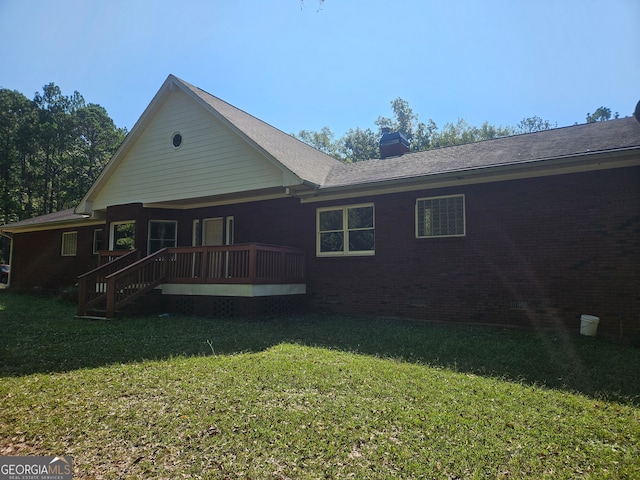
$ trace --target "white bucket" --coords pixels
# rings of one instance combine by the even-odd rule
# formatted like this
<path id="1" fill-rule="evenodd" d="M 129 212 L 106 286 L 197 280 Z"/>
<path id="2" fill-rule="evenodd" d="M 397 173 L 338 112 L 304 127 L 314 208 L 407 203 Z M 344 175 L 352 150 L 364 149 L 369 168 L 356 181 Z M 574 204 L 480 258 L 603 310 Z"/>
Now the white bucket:
<path id="1" fill-rule="evenodd" d="M 599 317 L 590 315 L 581 315 L 581 319 L 580 334 L 587 336 L 595 336 L 597 331 L 598 326 L 600 319 Z"/>

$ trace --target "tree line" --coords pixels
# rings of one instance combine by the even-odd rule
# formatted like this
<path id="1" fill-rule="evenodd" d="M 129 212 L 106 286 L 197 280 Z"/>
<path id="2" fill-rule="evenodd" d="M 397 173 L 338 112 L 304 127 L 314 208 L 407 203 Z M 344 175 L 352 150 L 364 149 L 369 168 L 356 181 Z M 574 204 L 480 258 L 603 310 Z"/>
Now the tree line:
<path id="1" fill-rule="evenodd" d="M 557 127 L 557 122 L 551 122 L 536 116 L 523 118 L 516 126 L 495 126 L 486 121 L 479 127 L 471 125 L 461 117 L 455 122 L 447 122 L 440 130 L 432 119 L 422 123 L 405 99 L 397 98 L 391 102 L 393 117 L 379 116 L 375 123 L 376 129 L 351 128 L 341 137 L 337 138 L 328 126 L 318 131 L 302 130 L 293 135 L 308 144 L 346 163 L 358 162 L 379 157 L 379 141 L 384 127 L 394 131 L 401 132 L 407 139 L 413 152 L 498 138 L 512 135 L 537 132 Z M 609 108 L 600 107 L 586 117 L 586 122 L 591 123 L 620 117 L 618 113 L 613 114 Z"/>
<path id="2" fill-rule="evenodd" d="M 77 91 L 68 96 L 63 94 L 60 88 L 53 83 L 49 83 L 31 99 L 17 91 L 0 88 L 0 225 L 73 207 L 77 205 L 126 136 L 126 129 L 118 128 L 102 106 L 87 102 Z"/>
<path id="3" fill-rule="evenodd" d="M 0 225 L 73 207 L 78 204 L 124 139 L 127 133 L 126 129 L 118 128 L 101 105 L 86 102 L 78 91 L 67 97 L 55 83 L 49 83 L 31 99 L 16 91 L 0 88 Z M 556 128 L 556 124 L 536 116 L 525 118 L 514 127 L 497 127 L 487 122 L 478 127 L 472 126 L 462 118 L 439 129 L 432 119 L 422 123 L 406 101 L 399 97 L 391 102 L 392 117 L 380 117 L 375 121 L 376 129 L 352 128 L 337 140 L 328 126 L 319 131 L 301 130 L 295 137 L 344 162 L 355 162 L 378 157 L 378 144 L 382 129 L 386 127 L 404 134 L 409 141 L 411 150 L 416 151 Z M 619 117 L 604 106 L 586 117 L 587 122 L 603 121 Z"/>

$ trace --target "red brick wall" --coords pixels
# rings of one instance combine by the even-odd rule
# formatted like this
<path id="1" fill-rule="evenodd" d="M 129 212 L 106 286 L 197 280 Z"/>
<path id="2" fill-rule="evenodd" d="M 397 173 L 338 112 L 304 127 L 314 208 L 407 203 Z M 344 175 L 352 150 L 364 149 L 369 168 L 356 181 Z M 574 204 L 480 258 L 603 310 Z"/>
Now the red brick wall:
<path id="1" fill-rule="evenodd" d="M 581 313 L 601 316 L 599 331 L 612 335 L 628 335 L 640 328 L 640 168 L 576 174 L 391 195 L 330 203 L 344 204 L 374 201 L 376 220 L 376 253 L 374 257 L 336 258 L 317 258 L 314 253 L 309 256 L 309 291 L 315 306 L 336 311 L 419 318 L 427 320 L 526 325 L 577 330 Z M 461 238 L 415 239 L 414 211 L 415 198 L 465 193 L 467 235 Z"/>
<path id="2" fill-rule="evenodd" d="M 149 208 L 145 208 L 140 204 L 132 204 L 109 207 L 107 211 L 107 223 L 136 219 L 136 247 L 143 252 L 147 251 L 148 228 L 148 220 L 174 220 L 178 221 L 177 242 L 178 246 L 192 246 L 193 221 L 197 219 L 201 221 L 208 218 L 221 218 L 234 217 L 234 230 L 235 243 L 261 243 L 299 247 L 309 240 L 313 241 L 313 232 L 315 228 L 315 212 L 309 214 L 307 209 L 301 208 L 299 201 L 293 197 L 262 202 L 253 202 L 185 210 Z M 105 239 L 105 249 L 109 245 Z"/>
<path id="3" fill-rule="evenodd" d="M 97 255 L 93 255 L 93 231 L 102 227 L 96 226 L 89 227 L 58 229 L 38 232 L 20 233 L 14 235 L 11 271 L 11 288 L 22 290 L 28 290 L 39 289 L 47 291 L 58 291 L 76 284 L 78 276 L 97 266 Z M 77 256 L 61 256 L 62 240 L 62 233 L 78 231 Z"/>
<path id="4" fill-rule="evenodd" d="M 304 204 L 293 198 L 189 210 L 144 209 L 138 204 L 109 208 L 107 222 L 138 218 L 137 247 L 145 251 L 148 219 L 178 219 L 178 245 L 190 246 L 192 219 L 235 216 L 235 243 L 256 242 L 300 247 L 307 252 L 309 300 L 315 308 L 351 313 L 407 317 L 426 320 L 565 328 L 577 332 L 581 313 L 601 316 L 599 332 L 627 336 L 640 329 L 640 167 L 368 197 L 339 201 Z M 91 254 L 93 227 L 79 230 L 78 257 L 60 257 L 62 230 L 15 235 L 12 284 L 17 287 L 55 288 L 74 284 L 78 275 L 95 266 L 96 257 Z M 369 257 L 317 258 L 315 252 L 316 208 L 332 205 L 346 205 L 367 202 L 375 203 L 376 255 Z M 415 204 L 416 198 L 464 193 L 466 202 L 466 237 L 415 239 Z"/>

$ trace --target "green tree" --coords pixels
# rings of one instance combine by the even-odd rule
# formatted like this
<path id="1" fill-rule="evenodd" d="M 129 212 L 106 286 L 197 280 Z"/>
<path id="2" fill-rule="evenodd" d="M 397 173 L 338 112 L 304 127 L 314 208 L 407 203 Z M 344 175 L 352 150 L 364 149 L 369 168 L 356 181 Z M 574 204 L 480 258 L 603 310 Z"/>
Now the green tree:
<path id="1" fill-rule="evenodd" d="M 586 117 L 586 123 L 593 123 L 602 121 L 606 121 L 611 119 L 612 115 L 611 109 L 606 107 L 602 106 L 597 109 L 591 114 L 588 113 Z M 619 118 L 619 113 L 616 111 L 613 117 L 615 119 Z"/>
<path id="2" fill-rule="evenodd" d="M 117 128 L 105 109 L 99 105 L 91 103 L 75 111 L 75 132 L 76 146 L 73 165 L 73 184 L 71 201 L 76 202 L 85 194 L 126 136 L 126 129 Z"/>
<path id="3" fill-rule="evenodd" d="M 393 131 L 401 132 L 409 142 L 411 151 L 420 151 L 430 148 L 431 137 L 437 129 L 435 122 L 430 119 L 427 124 L 419 121 L 418 115 L 414 113 L 408 102 L 399 97 L 391 102 L 394 118 L 384 117 L 380 116 L 375 122 L 379 129 L 379 134 L 381 134 L 383 128 L 389 128 Z"/>
<path id="4" fill-rule="evenodd" d="M 402 133 L 410 143 L 410 150 L 413 152 L 498 138 L 523 133 L 535 132 L 558 127 L 554 124 L 537 116 L 524 118 L 515 127 L 507 126 L 496 126 L 486 121 L 479 127 L 471 125 L 461 117 L 455 122 L 448 122 L 440 130 L 431 118 L 425 123 L 420 121 L 418 116 L 407 101 L 399 97 L 391 101 L 392 117 L 379 116 L 374 123 L 378 129 L 377 133 L 370 129 L 352 128 L 343 136 L 336 140 L 328 126 L 318 132 L 303 130 L 296 137 L 312 146 L 342 161 L 350 163 L 379 157 L 379 141 L 384 127 Z"/>
<path id="5" fill-rule="evenodd" d="M 370 129 L 364 129 L 357 128 L 351 129 L 339 140 L 339 149 L 340 155 L 339 159 L 348 163 L 353 163 L 379 157 L 379 140 L 380 136 L 375 133 Z"/>
<path id="6" fill-rule="evenodd" d="M 508 136 L 514 134 L 514 129 L 510 127 L 495 126 L 491 124 L 487 121 L 485 121 L 480 128 L 476 130 L 477 141 L 493 139 Z"/>
<path id="7" fill-rule="evenodd" d="M 6 223 L 74 206 L 80 200 L 124 138 L 126 131 L 116 127 L 103 108 L 95 104 L 86 104 L 83 97 L 77 91 L 66 97 L 54 83 L 48 83 L 31 101 L 18 92 L 0 88 L 0 222 Z"/>
<path id="8" fill-rule="evenodd" d="M 411 147 L 411 151 L 422 151 L 431 148 L 432 137 L 438 129 L 436 123 L 430 118 L 427 123 L 419 122 L 415 130 L 412 138 Z"/>
<path id="9" fill-rule="evenodd" d="M 325 126 L 318 132 L 310 130 L 300 130 L 298 134 L 294 136 L 309 145 L 323 152 L 336 158 L 340 158 L 338 153 L 339 147 L 338 143 L 334 141 L 334 135 L 330 128 Z"/>
<path id="10" fill-rule="evenodd" d="M 457 123 L 449 122 L 444 125 L 440 131 L 434 133 L 432 140 L 432 147 L 443 147 L 461 144 L 470 143 L 477 140 L 478 135 L 475 130 L 475 128 L 468 124 L 468 122 L 462 118 L 458 118 Z"/>
<path id="11" fill-rule="evenodd" d="M 0 199 L 3 208 L 0 214 L 0 222 L 5 223 L 17 220 L 21 217 L 19 213 L 22 203 L 20 186 L 22 177 L 25 173 L 26 163 L 34 150 L 32 140 L 37 120 L 37 111 L 33 102 L 19 92 L 6 89 L 0 89 Z"/>
<path id="12" fill-rule="evenodd" d="M 69 161 L 69 148 L 72 144 L 74 127 L 71 113 L 74 107 L 84 106 L 84 101 L 78 94 L 72 98 L 63 95 L 59 87 L 52 83 L 43 87 L 42 94 L 36 93 L 34 100 L 39 109 L 40 116 L 39 121 L 39 143 L 44 159 L 39 188 L 41 192 L 42 202 L 38 209 L 40 214 L 51 213 L 62 208 L 57 202 L 64 177 L 64 170 Z"/>
<path id="13" fill-rule="evenodd" d="M 523 118 L 516 126 L 514 133 L 522 134 L 527 133 L 531 133 L 546 130 L 552 129 L 557 127 L 557 123 L 552 124 L 549 120 L 544 120 L 537 116 Z"/>

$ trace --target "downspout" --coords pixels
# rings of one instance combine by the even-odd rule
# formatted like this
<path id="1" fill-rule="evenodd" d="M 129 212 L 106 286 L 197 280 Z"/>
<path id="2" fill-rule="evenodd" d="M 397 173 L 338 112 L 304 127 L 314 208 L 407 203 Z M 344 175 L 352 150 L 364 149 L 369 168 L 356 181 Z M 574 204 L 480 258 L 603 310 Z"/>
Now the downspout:
<path id="1" fill-rule="evenodd" d="M 13 262 L 12 263 L 13 249 L 13 236 L 12 234 L 8 234 L 0 230 L 0 236 L 2 236 L 9 239 L 10 241 L 10 248 L 9 263 L 10 267 L 7 278 L 7 282 L 5 288 L 7 288 L 10 286 L 12 270 L 11 266 Z"/>

